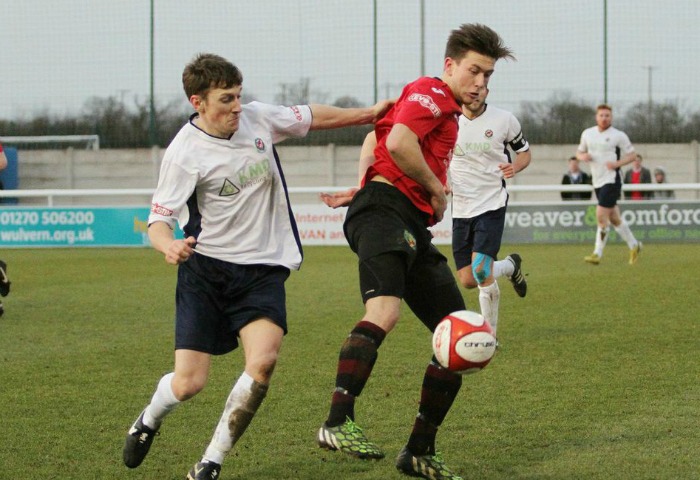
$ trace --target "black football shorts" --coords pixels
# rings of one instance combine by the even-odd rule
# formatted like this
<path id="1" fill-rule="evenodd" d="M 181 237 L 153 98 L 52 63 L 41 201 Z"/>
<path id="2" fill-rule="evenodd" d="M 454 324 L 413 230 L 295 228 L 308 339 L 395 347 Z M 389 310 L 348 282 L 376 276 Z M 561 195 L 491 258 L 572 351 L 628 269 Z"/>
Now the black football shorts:
<path id="1" fill-rule="evenodd" d="M 238 331 L 252 321 L 261 318 L 269 318 L 287 333 L 286 312 L 286 296 L 284 284 L 290 273 L 287 267 L 263 265 L 238 265 L 195 253 L 185 262 L 179 265 L 176 293 L 176 319 L 175 348 L 199 351 L 217 355 L 227 353 L 238 347 Z"/>
<path id="2" fill-rule="evenodd" d="M 445 315 L 465 308 L 464 301 L 446 259 L 431 242 L 432 234 L 427 228 L 427 215 L 416 208 L 405 195 L 393 186 L 377 182 L 370 182 L 358 192 L 349 208 L 344 227 L 345 233 L 352 249 L 358 254 L 360 286 L 363 302 L 378 296 L 393 296 L 404 299 L 410 308 L 431 331 Z"/>
<path id="3" fill-rule="evenodd" d="M 472 263 L 472 253 L 477 252 L 487 255 L 496 260 L 500 249 L 505 222 L 506 206 L 496 210 L 486 212 L 473 218 L 453 218 L 452 237 L 452 249 L 456 267 L 458 271 Z"/>
<path id="4" fill-rule="evenodd" d="M 599 188 L 596 188 L 595 191 L 598 203 L 601 207 L 609 208 L 613 208 L 617 205 L 617 201 L 620 199 L 622 186 L 621 183 L 609 183 L 611 184 L 606 184 Z"/>

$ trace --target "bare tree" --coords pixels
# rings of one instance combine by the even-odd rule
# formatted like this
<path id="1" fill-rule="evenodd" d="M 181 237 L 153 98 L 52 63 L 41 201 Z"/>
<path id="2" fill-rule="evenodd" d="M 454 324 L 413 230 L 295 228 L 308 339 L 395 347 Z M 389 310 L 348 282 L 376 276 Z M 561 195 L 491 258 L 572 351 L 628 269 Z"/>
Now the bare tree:
<path id="1" fill-rule="evenodd" d="M 317 91 L 311 89 L 311 80 L 308 78 L 301 78 L 298 83 L 284 83 L 280 84 L 280 92 L 275 95 L 275 103 L 282 105 L 305 105 L 311 103 L 327 103 L 328 93 Z"/>
<path id="2" fill-rule="evenodd" d="M 627 111 L 620 124 L 629 136 L 638 142 L 651 143 L 674 143 L 692 140 L 685 128 L 686 122 L 677 105 L 670 103 L 654 103 L 642 102 L 636 104 Z"/>
<path id="3" fill-rule="evenodd" d="M 523 102 L 519 116 L 523 131 L 531 143 L 550 144 L 575 143 L 579 141 L 581 131 L 593 124 L 595 113 L 595 107 L 582 100 L 574 100 L 569 92 L 554 95 L 545 102 Z"/>

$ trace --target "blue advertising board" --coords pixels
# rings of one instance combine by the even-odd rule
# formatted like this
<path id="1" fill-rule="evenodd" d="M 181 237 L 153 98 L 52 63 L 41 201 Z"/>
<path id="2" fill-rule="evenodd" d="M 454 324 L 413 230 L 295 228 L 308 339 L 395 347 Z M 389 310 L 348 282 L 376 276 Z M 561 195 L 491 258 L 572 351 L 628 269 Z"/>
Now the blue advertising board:
<path id="1" fill-rule="evenodd" d="M 0 206 L 0 248 L 17 247 L 134 247 L 150 245 L 147 233 L 149 207 L 64 207 L 40 208 Z M 506 216 L 503 242 L 507 244 L 537 244 L 593 243 L 596 229 L 596 205 L 589 202 L 567 202 L 558 204 L 527 204 L 509 205 Z M 622 215 L 638 239 L 648 243 L 700 243 L 700 202 L 668 201 L 639 201 L 623 203 Z M 320 203 L 315 205 L 295 205 L 294 210 L 300 238 L 304 245 L 347 245 L 342 228 L 346 209 L 332 210 Z M 435 244 L 449 244 L 451 240 L 451 219 L 448 210 L 443 221 L 431 228 Z M 613 229 L 609 235 L 613 242 L 618 237 Z M 175 237 L 182 238 L 182 232 L 178 229 Z"/>
<path id="2" fill-rule="evenodd" d="M 10 207 L 0 209 L 0 247 L 50 247 L 125 246 L 145 246 L 150 245 L 147 233 L 149 207 L 87 207 L 38 208 Z"/>

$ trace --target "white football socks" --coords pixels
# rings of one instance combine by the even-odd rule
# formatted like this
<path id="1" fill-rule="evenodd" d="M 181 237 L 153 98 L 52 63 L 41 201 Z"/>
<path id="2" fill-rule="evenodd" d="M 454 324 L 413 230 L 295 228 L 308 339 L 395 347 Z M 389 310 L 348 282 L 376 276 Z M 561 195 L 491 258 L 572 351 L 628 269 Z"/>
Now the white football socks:
<path id="1" fill-rule="evenodd" d="M 500 292 L 497 282 L 495 280 L 491 285 L 485 286 L 479 286 L 479 302 L 482 316 L 489 322 L 495 336 L 497 327 Z"/>
<path id="2" fill-rule="evenodd" d="M 616 231 L 620 236 L 627 244 L 630 249 L 633 249 L 638 243 L 626 222 L 622 221 L 619 225 L 614 227 Z"/>
<path id="3" fill-rule="evenodd" d="M 202 460 L 219 464 L 223 462 L 225 456 L 232 448 L 247 428 L 266 395 L 268 386 L 257 382 L 249 375 L 244 372 L 234 386 L 228 398 L 223 412 L 210 443 L 205 452 Z"/>
<path id="4" fill-rule="evenodd" d="M 507 259 L 502 260 L 494 261 L 493 266 L 493 274 L 495 278 L 499 278 L 504 276 L 509 278 L 513 275 L 515 267 L 513 262 Z"/>
<path id="5" fill-rule="evenodd" d="M 604 249 L 608 239 L 609 227 L 603 228 L 599 226 L 597 228 L 594 249 L 594 253 L 600 257 L 604 256 L 603 255 L 603 249 Z"/>
<path id="6" fill-rule="evenodd" d="M 180 402 L 175 396 L 172 389 L 172 379 L 174 376 L 174 372 L 170 372 L 162 377 L 152 398 L 150 404 L 145 408 L 143 419 L 143 423 L 150 428 L 154 429 L 159 427 L 162 421 Z"/>

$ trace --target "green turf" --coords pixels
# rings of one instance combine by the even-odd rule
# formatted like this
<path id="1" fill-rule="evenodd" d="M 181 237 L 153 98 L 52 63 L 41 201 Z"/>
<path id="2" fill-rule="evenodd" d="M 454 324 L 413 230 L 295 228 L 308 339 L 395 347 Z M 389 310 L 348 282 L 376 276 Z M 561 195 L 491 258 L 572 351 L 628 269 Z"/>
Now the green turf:
<path id="1" fill-rule="evenodd" d="M 468 479 L 700 479 L 700 410 L 698 298 L 699 245 L 647 245 L 638 265 L 628 266 L 626 247 L 609 244 L 602 265 L 592 266 L 582 262 L 591 246 L 519 246 L 530 286 L 526 299 L 518 299 L 507 281 L 501 281 L 500 350 L 485 371 L 465 377 L 463 388 L 437 439 L 448 465 Z M 175 268 L 167 265 L 155 251 L 144 249 L 35 249 L 1 251 L 13 283 L 0 324 L 0 464 L 6 477 L 16 479 L 181 479 L 203 452 L 231 387 L 241 370 L 241 352 L 216 358 L 209 386 L 199 395 L 169 416 L 142 467 L 129 471 L 120 461 L 124 433 L 149 398 L 161 374 L 171 370 Z M 301 480 L 350 479 L 400 479 L 392 462 L 407 438 L 416 410 L 423 369 L 430 355 L 430 337 L 408 310 L 382 347 L 375 370 L 357 404 L 357 421 L 388 454 L 385 460 L 363 462 L 315 447 L 315 432 L 327 413 L 339 345 L 363 312 L 357 286 L 356 259 L 346 247 L 307 247 L 305 265 L 288 280 L 289 331 L 269 394 L 252 426 L 223 465 L 222 479 Z M 475 291 L 465 292 L 469 307 L 478 311 Z"/>

